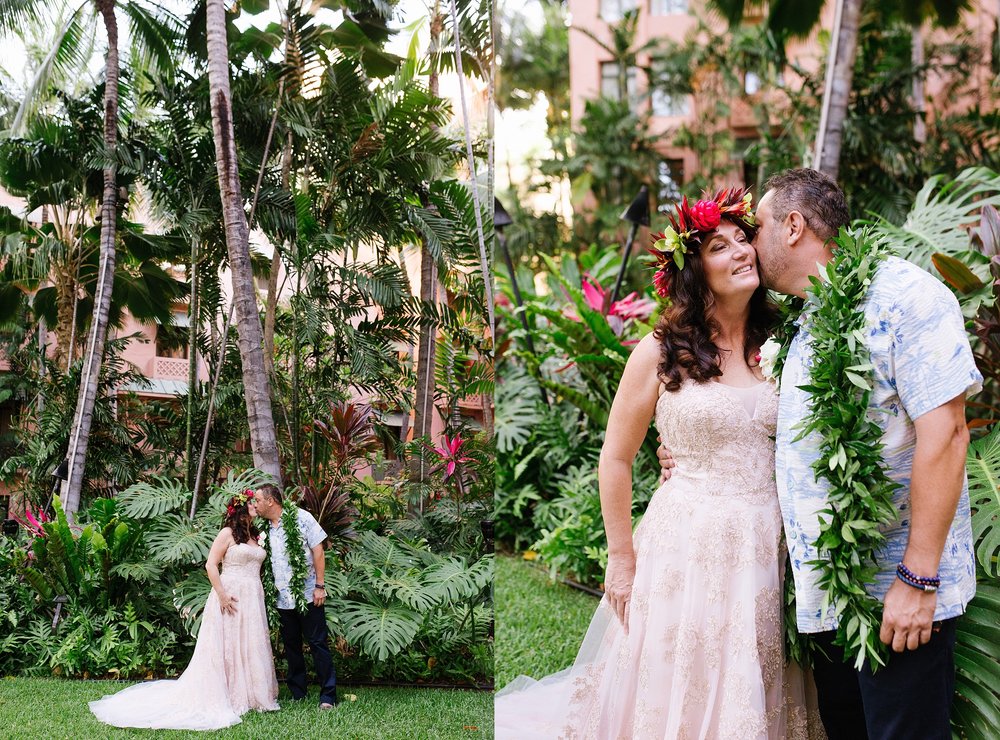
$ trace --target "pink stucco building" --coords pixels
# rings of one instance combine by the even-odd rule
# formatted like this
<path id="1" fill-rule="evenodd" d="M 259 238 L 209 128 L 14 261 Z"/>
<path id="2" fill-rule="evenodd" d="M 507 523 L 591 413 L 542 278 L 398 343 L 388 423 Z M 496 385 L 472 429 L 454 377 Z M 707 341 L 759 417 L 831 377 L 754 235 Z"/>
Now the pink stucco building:
<path id="1" fill-rule="evenodd" d="M 575 29 L 583 29 L 610 43 L 609 23 L 616 23 L 627 10 L 638 10 L 640 15 L 634 49 L 656 39 L 683 40 L 697 25 L 696 16 L 705 19 L 711 27 L 721 30 L 726 22 L 709 13 L 704 0 L 568 0 L 571 27 L 569 35 L 569 59 L 572 119 L 575 125 L 583 115 L 586 102 L 599 96 L 617 97 L 617 67 L 610 54 L 591 38 Z M 674 100 L 662 95 L 647 96 L 649 82 L 640 68 L 628 71 L 629 95 L 652 113 L 651 132 L 667 134 L 682 123 L 696 121 L 699 106 L 705 103 L 692 96 Z M 694 152 L 671 146 L 672 135 L 663 135 L 660 150 L 662 161 L 659 175 L 661 190 L 670 191 L 670 179 L 681 185 L 698 166 Z M 963 13 L 962 26 L 972 34 L 972 40 L 988 52 L 1000 13 L 1000 4 L 994 0 L 973 0 L 971 9 Z M 746 100 L 730 100 L 731 112 L 726 124 L 738 144 L 759 138 L 750 103 L 759 93 L 751 75 L 745 82 Z M 809 70 L 817 70 L 826 52 L 815 31 L 808 39 L 791 41 L 787 49 L 789 59 Z M 941 79 L 930 73 L 926 87 L 928 115 L 933 116 L 935 109 L 952 108 L 963 102 L 944 98 Z M 973 82 L 983 100 L 987 100 L 994 75 L 987 64 L 976 70 Z M 833 26 L 836 2 L 829 0 L 821 11 L 820 28 L 828 33 Z M 941 29 L 933 30 L 928 23 L 923 30 L 926 38 L 941 40 L 956 32 Z M 733 160 L 733 177 L 746 183 L 752 173 L 743 173 L 740 162 Z M 748 9 L 747 22 L 762 22 L 765 16 L 760 8 Z M 638 67 L 648 65 L 648 55 L 639 55 Z M 772 124 L 780 123 L 780 110 L 775 110 Z"/>

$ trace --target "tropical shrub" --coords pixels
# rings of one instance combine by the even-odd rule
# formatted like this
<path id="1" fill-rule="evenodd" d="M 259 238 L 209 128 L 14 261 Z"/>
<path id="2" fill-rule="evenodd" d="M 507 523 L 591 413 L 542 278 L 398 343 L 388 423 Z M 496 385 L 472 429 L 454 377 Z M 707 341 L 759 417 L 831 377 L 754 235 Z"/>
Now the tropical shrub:
<path id="1" fill-rule="evenodd" d="M 431 552 L 426 545 L 364 531 L 343 559 L 333 551 L 328 552 L 327 584 L 330 594 L 327 620 L 332 633 L 342 639 L 337 641 L 348 673 L 368 672 L 377 677 L 399 680 L 461 679 L 478 682 L 492 675 L 492 655 L 487 633 L 493 616 L 489 597 L 493 573 L 493 555 L 486 555 L 473 562 L 461 557 L 448 557 Z"/>
<path id="2" fill-rule="evenodd" d="M 550 569 L 592 584 L 600 583 L 606 551 L 596 478 L 599 453 L 609 412 L 630 348 L 651 327 L 644 322 L 653 315 L 656 303 L 634 292 L 611 302 L 603 286 L 611 284 L 621 262 L 617 254 L 589 250 L 578 261 L 566 254 L 559 262 L 542 255 L 548 292 L 524 298 L 535 353 L 529 349 L 524 330 L 508 304 L 503 311 L 503 364 L 496 397 L 497 489 L 495 501 L 498 539 L 517 549 L 532 548 Z M 641 513 L 656 486 L 655 433 L 652 428 L 634 467 L 633 505 Z"/>

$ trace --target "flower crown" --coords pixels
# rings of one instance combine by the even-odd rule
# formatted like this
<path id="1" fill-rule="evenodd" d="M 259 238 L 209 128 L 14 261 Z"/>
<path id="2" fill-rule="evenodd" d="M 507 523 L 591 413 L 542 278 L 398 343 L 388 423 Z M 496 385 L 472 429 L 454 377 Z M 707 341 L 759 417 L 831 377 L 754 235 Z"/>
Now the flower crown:
<path id="1" fill-rule="evenodd" d="M 249 500 L 253 498 L 254 494 L 252 490 L 247 489 L 244 492 L 236 494 L 231 498 L 227 505 L 226 510 L 227 517 L 235 515 L 237 505 L 238 506 L 242 506 L 247 504 Z"/>
<path id="2" fill-rule="evenodd" d="M 671 225 L 662 233 L 652 235 L 653 245 L 647 250 L 654 256 L 656 269 L 654 283 L 658 295 L 665 298 L 669 292 L 670 274 L 667 267 L 672 264 L 680 271 L 684 268 L 684 255 L 691 249 L 698 247 L 706 235 L 718 227 L 724 216 L 753 228 L 756 224 L 752 210 L 752 195 L 746 188 L 734 186 L 720 190 L 711 198 L 705 197 L 690 206 L 685 195 L 680 203 L 675 204 L 676 214 L 667 214 Z"/>

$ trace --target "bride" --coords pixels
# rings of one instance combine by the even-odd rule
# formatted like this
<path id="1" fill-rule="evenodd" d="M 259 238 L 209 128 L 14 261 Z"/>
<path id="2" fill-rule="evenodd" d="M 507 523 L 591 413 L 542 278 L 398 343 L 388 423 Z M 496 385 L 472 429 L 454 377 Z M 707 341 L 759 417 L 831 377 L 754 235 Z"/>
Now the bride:
<path id="1" fill-rule="evenodd" d="M 207 600 L 193 656 L 188 666 L 178 679 L 141 683 L 88 704 L 91 710 L 100 721 L 114 726 L 168 729 L 213 730 L 240 723 L 242 714 L 250 710 L 267 711 L 278 710 L 276 680 L 260 573 L 265 551 L 257 542 L 258 533 L 252 522 L 256 513 L 252 492 L 237 494 L 228 502 L 223 530 L 216 537 L 208 555 L 206 569 L 213 588 Z"/>
<path id="2" fill-rule="evenodd" d="M 659 263 L 654 280 L 659 295 L 672 298 L 654 332 L 640 341 L 630 356 L 611 409 L 599 465 L 599 485 L 609 552 L 604 595 L 573 667 L 538 681 L 522 676 L 497 695 L 495 706 L 496 738 L 590 738 L 601 740 L 664 738 L 804 738 L 822 735 L 818 715 L 806 710 L 803 673 L 783 659 L 781 564 L 784 560 L 781 521 L 773 473 L 777 395 L 775 385 L 762 377 L 757 356 L 775 317 L 758 274 L 749 194 L 733 187 L 690 206 L 685 199 L 652 250 Z M 678 462 L 672 478 L 656 491 L 639 526 L 632 532 L 632 466 L 652 419 Z"/>

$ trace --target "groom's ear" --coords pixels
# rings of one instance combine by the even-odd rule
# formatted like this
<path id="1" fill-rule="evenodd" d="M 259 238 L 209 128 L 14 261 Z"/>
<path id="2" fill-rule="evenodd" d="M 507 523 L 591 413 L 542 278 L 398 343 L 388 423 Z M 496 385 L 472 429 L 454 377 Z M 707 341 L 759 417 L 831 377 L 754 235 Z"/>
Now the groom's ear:
<path id="1" fill-rule="evenodd" d="M 803 237 L 808 226 L 807 222 L 802 213 L 796 210 L 791 210 L 786 218 L 784 226 L 787 244 L 791 247 L 797 246 Z"/>

